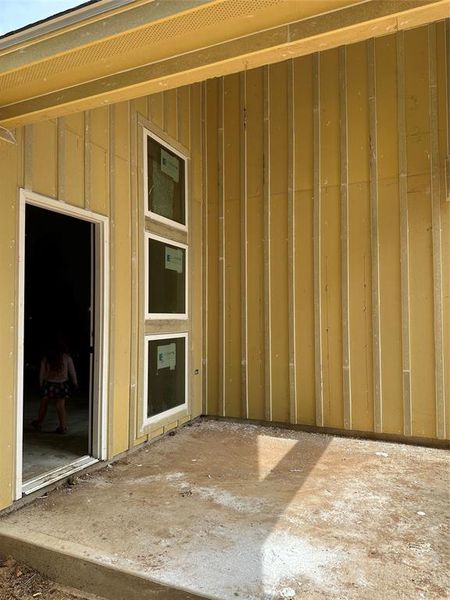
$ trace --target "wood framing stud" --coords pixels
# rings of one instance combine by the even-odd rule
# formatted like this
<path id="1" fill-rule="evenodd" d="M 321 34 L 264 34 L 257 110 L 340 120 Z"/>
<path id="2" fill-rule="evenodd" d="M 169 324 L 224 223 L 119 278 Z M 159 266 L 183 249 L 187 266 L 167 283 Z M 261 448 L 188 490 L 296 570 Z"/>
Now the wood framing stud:
<path id="1" fill-rule="evenodd" d="M 240 74 L 240 170 L 241 192 L 241 297 L 241 386 L 242 414 L 245 418 L 249 418 L 248 375 L 248 260 L 248 191 L 247 152 L 247 77 L 245 71 Z"/>
<path id="2" fill-rule="evenodd" d="M 377 130 L 376 70 L 375 41 L 372 37 L 367 43 L 368 56 L 369 115 L 369 122 L 370 156 L 369 160 L 370 174 L 371 248 L 372 286 L 372 314 L 373 370 L 374 421 L 374 432 L 382 432 L 382 378 L 381 355 L 381 330 L 380 307 L 380 271 L 379 248 L 379 211 L 378 188 L 378 155 Z"/>
<path id="3" fill-rule="evenodd" d="M 290 422 L 296 424 L 298 420 L 297 391 L 296 346 L 296 315 L 295 311 L 296 303 L 296 252 L 295 219 L 295 141 L 296 133 L 294 91 L 294 79 L 295 75 L 294 66 L 294 61 L 292 58 L 288 63 L 288 185 L 288 287 L 289 295 L 288 299 L 289 313 L 289 384 L 290 406 Z"/>
<path id="4" fill-rule="evenodd" d="M 263 141 L 263 185 L 264 207 L 264 302 L 265 324 L 265 420 L 272 420 L 272 354 L 271 333 L 272 329 L 271 324 L 271 267 L 270 263 L 271 249 L 271 206 L 270 157 L 270 66 L 265 66 L 263 72 L 263 90 L 264 112 Z"/>
<path id="5" fill-rule="evenodd" d="M 341 211 L 341 283 L 342 305 L 342 328 L 343 378 L 344 424 L 344 429 L 352 429 L 352 405 L 351 382 L 350 335 L 349 277 L 349 204 L 348 181 L 348 119 L 347 96 L 347 50 L 345 45 L 339 49 L 340 125 L 340 189 Z"/>
<path id="6" fill-rule="evenodd" d="M 398 150 L 400 217 L 401 272 L 401 302 L 402 324 L 402 375 L 403 397 L 403 431 L 406 436 L 412 436 L 412 405 L 410 351 L 410 296 L 409 273 L 409 239 L 408 216 L 407 179 L 408 174 L 407 167 L 406 124 L 405 69 L 404 32 L 398 32 L 397 37 L 397 107 L 398 129 Z"/>
<path id="7" fill-rule="evenodd" d="M 320 54 L 316 53 L 313 57 L 313 108 L 314 152 L 314 216 L 313 234 L 314 240 L 314 318 L 315 340 L 315 386 L 316 408 L 316 426 L 324 426 L 323 370 L 322 342 L 321 277 L 321 205 L 322 201 L 321 190 L 321 135 L 320 130 L 321 126 L 320 79 Z"/>
<path id="8" fill-rule="evenodd" d="M 436 24 L 428 25 L 429 92 L 430 122 L 431 154 L 431 187 L 432 221 L 433 271 L 434 311 L 434 334 L 435 368 L 436 408 L 436 434 L 439 439 L 444 439 L 446 435 L 444 360 L 443 299 L 442 267 L 441 200 L 439 162 L 437 76 L 437 49 Z"/>

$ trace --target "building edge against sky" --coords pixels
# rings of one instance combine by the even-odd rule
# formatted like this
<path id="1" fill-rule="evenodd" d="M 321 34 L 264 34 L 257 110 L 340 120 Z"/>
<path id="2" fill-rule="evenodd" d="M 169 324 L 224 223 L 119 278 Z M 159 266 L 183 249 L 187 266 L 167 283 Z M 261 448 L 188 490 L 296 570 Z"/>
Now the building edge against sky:
<path id="1" fill-rule="evenodd" d="M 105 457 L 112 457 L 201 414 L 252 419 L 435 440 L 450 439 L 449 363 L 450 213 L 446 165 L 449 153 L 449 19 L 223 76 L 158 93 L 15 127 L 16 145 L 0 141 L 1 206 L 0 235 L 0 324 L 2 376 L 0 382 L 4 416 L 0 423 L 0 507 L 8 507 L 15 496 L 17 415 L 19 189 L 106 217 L 110 229 L 109 270 L 108 370 L 106 380 Z M 145 339 L 163 335 L 187 339 L 187 408 L 144 424 Z M 146 232 L 188 248 L 187 319 L 145 319 Z M 147 131 L 187 160 L 187 228 L 175 228 L 145 213 L 144 149 Z"/>

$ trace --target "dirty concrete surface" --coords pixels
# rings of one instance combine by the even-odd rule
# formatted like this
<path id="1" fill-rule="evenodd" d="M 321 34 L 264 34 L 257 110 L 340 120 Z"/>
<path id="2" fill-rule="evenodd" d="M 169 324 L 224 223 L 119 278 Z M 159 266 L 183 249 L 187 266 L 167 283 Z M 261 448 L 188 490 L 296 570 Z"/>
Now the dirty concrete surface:
<path id="1" fill-rule="evenodd" d="M 37 432 L 31 427 L 31 422 L 37 416 L 40 400 L 39 396 L 28 394 L 25 398 L 23 424 L 23 481 L 25 482 L 54 469 L 62 467 L 89 453 L 89 409 L 88 402 L 81 396 L 73 398 L 66 404 L 69 432 L 64 436 L 53 433 L 59 424 L 54 404 L 50 406 L 41 432 Z"/>
<path id="2" fill-rule="evenodd" d="M 109 564 L 123 565 L 160 582 L 219 599 L 343 598 L 348 599 L 449 598 L 450 583 L 449 568 L 449 489 L 450 455 L 444 450 L 328 436 L 246 424 L 200 421 L 172 436 L 166 436 L 108 468 L 79 478 L 75 486 L 63 488 L 0 520 L 0 529 L 18 530 L 31 539 L 39 534 L 101 557 Z"/>
<path id="3" fill-rule="evenodd" d="M 57 584 L 33 569 L 23 564 L 18 563 L 10 557 L 6 558 L 0 557 L 0 600 L 102 600 L 102 598 L 89 594 L 82 593 L 77 590 L 67 588 Z"/>

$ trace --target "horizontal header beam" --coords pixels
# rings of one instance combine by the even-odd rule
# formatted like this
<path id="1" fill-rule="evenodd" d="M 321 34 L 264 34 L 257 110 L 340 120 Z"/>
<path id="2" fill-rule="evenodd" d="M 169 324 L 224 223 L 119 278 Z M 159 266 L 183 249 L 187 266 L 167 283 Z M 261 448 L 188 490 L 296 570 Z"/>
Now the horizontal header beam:
<path id="1" fill-rule="evenodd" d="M 0 107 L 0 125 L 12 127 L 69 114 L 194 83 L 211 78 L 247 70 L 282 61 L 288 58 L 309 54 L 419 26 L 449 17 L 450 7 L 448 0 L 431 1 L 427 0 L 373 0 L 358 4 L 333 12 L 270 29 L 143 66 L 121 72 L 19 102 Z"/>

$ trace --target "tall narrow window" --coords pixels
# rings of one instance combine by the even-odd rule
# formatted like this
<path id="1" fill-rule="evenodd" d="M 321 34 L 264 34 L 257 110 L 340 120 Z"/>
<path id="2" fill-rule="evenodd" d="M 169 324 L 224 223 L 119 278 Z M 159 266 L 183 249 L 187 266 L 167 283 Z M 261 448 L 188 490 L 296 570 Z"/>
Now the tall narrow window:
<path id="1" fill-rule="evenodd" d="M 145 132 L 144 143 L 146 154 L 144 159 L 145 163 L 145 211 L 146 215 L 165 223 L 179 228 L 186 229 L 187 222 L 186 215 L 186 185 L 187 181 L 186 172 L 186 158 L 166 145 L 156 137 Z"/>
<path id="2" fill-rule="evenodd" d="M 144 394 L 144 422 L 148 423 L 160 417 L 174 415 L 187 407 L 187 354 L 186 350 L 187 340 L 187 333 L 179 334 L 150 335 L 145 337 L 145 350 L 146 374 Z"/>
<path id="3" fill-rule="evenodd" d="M 146 283 L 146 319 L 187 319 L 187 246 L 152 234 L 146 233 L 146 268 L 147 272 Z"/>
<path id="4" fill-rule="evenodd" d="M 143 129 L 143 162 L 144 220 L 145 292 L 143 316 L 145 320 L 144 351 L 145 366 L 143 376 L 144 390 L 142 408 L 143 431 L 149 426 L 162 422 L 172 422 L 188 415 L 189 363 L 188 331 L 190 327 L 188 299 L 189 280 L 188 217 L 188 182 L 189 150 L 180 145 L 178 141 L 169 139 L 164 132 Z"/>

